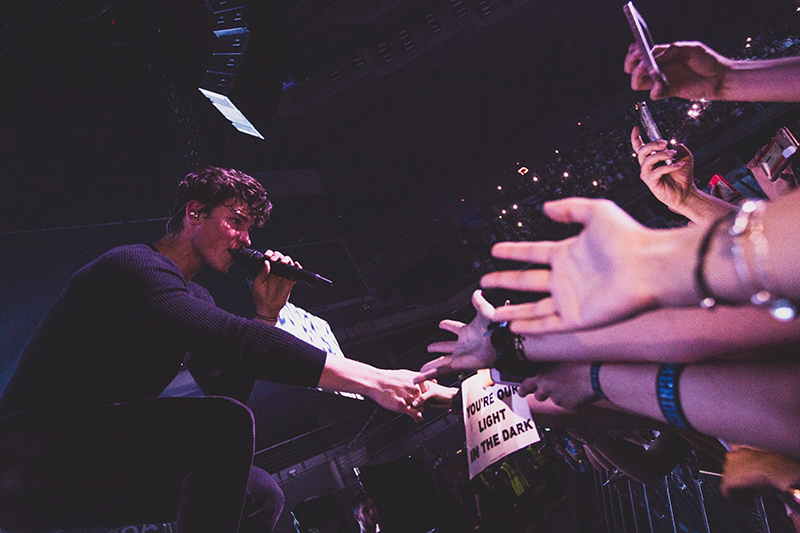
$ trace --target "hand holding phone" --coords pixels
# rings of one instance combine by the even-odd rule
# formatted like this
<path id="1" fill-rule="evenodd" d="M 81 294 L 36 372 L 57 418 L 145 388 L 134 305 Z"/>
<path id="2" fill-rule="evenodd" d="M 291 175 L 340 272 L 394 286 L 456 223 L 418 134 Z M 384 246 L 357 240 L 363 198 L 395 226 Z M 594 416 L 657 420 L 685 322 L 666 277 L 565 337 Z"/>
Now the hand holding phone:
<path id="1" fill-rule="evenodd" d="M 648 142 L 652 142 L 662 140 L 661 134 L 650 112 L 646 102 L 638 102 L 635 107 L 639 113 L 641 124 L 648 138 Z M 672 165 L 673 160 L 668 158 L 665 162 L 666 165 Z"/>
<path id="2" fill-rule="evenodd" d="M 798 143 L 788 128 L 782 127 L 775 135 L 771 141 L 763 150 L 756 163 L 757 166 L 761 168 L 769 180 L 774 182 L 788 166 L 791 159 L 797 151 L 798 147 Z"/>
<path id="3" fill-rule="evenodd" d="M 641 54 L 642 61 L 647 65 L 651 75 L 666 85 L 667 83 L 666 79 L 660 70 L 654 58 L 653 49 L 655 45 L 646 22 L 630 0 L 623 8 L 624 12 Z"/>

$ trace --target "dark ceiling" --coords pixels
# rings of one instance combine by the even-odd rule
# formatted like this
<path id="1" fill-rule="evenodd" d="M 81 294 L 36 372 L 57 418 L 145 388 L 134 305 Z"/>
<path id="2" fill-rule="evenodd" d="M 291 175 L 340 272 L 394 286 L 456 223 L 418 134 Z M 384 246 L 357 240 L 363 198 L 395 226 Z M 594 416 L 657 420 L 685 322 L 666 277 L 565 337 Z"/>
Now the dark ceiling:
<path id="1" fill-rule="evenodd" d="M 475 213 L 503 173 L 521 156 L 628 89 L 621 63 L 631 38 L 619 0 L 285 0 L 249 3 L 249 69 L 236 80 L 246 114 L 258 119 L 264 141 L 237 132 L 197 90 L 215 46 L 213 11 L 219 0 L 0 0 L 0 181 L 0 230 L 9 263 L 49 245 L 75 256 L 51 282 L 58 283 L 99 252 L 78 242 L 107 246 L 158 238 L 169 210 L 174 184 L 191 168 L 202 163 L 239 168 L 260 178 L 276 204 L 269 227 L 257 239 L 262 246 L 286 248 L 308 267 L 338 280 L 340 292 L 304 300 L 327 306 L 368 296 L 389 298 L 411 278 L 431 275 L 420 268 L 434 252 L 445 253 L 444 238 Z M 699 39 L 713 44 L 722 35 L 743 35 L 787 11 L 788 2 L 638 0 L 637 4 L 658 40 Z M 14 276 L 40 272 L 23 263 L 3 267 L 3 285 L 14 285 L 23 300 L 31 293 L 19 287 L 34 282 Z"/>
<path id="2" fill-rule="evenodd" d="M 320 314 L 344 330 L 363 318 L 341 304 L 361 300 L 364 306 L 392 303 L 394 292 L 403 290 L 401 311 L 383 323 L 375 316 L 371 335 L 353 336 L 346 354 L 382 366 L 418 367 L 427 355 L 421 347 L 435 334 L 436 314 L 448 313 L 469 300 L 455 290 L 422 316 L 407 302 L 413 280 L 433 275 L 427 286 L 453 282 L 452 269 L 436 275 L 437 261 L 445 262 L 455 228 L 472 217 L 503 174 L 522 156 L 629 88 L 621 64 L 631 37 L 619 0 L 291 0 L 251 3 L 252 46 L 247 53 L 261 77 L 236 79 L 247 95 L 245 105 L 263 124 L 264 141 L 237 133 L 196 89 L 216 44 L 209 0 L 0 0 L 0 245 L 4 246 L 0 267 L 0 389 L 4 384 L 25 342 L 72 272 L 104 251 L 119 244 L 152 241 L 161 235 L 176 181 L 198 163 L 234 167 L 257 175 L 271 192 L 275 206 L 269 227 L 257 238 L 260 244 L 289 251 L 308 268 L 336 279 L 335 292 L 321 295 L 297 286 L 293 299 L 305 308 L 325 307 Z M 637 0 L 657 40 L 698 39 L 714 44 L 723 35 L 742 36 L 787 11 L 788 1 Z M 211 289 L 220 306 L 240 313 L 248 295 L 240 276 L 228 276 L 230 284 Z M 391 342 L 375 341 L 380 331 L 396 333 Z M 283 80 L 295 83 L 281 92 Z"/>
<path id="3" fill-rule="evenodd" d="M 238 167 L 249 171 L 313 169 L 322 187 L 302 188 L 298 196 L 322 195 L 325 201 L 309 203 L 315 213 L 278 211 L 277 227 L 295 228 L 277 239 L 281 242 L 341 238 L 368 227 L 387 232 L 381 238 L 384 247 L 458 197 L 474 193 L 502 167 L 565 124 L 580 117 L 627 88 L 620 63 L 630 39 L 619 1 L 543 0 L 393 0 L 281 0 L 253 13 L 273 19 L 264 28 L 272 37 L 259 42 L 279 76 L 288 72 L 297 84 L 284 91 L 276 108 L 265 94 L 272 89 L 263 83 L 263 112 L 273 119 L 262 141 L 240 134 L 223 121 L 196 89 L 212 47 L 210 1 L 97 0 L 29 1 L 0 1 L 2 90 L 1 174 L 4 188 L 0 232 L 165 217 L 173 183 L 191 164 L 208 163 Z M 757 2 L 641 0 L 638 4 L 659 39 L 710 37 L 733 24 L 754 23 Z M 301 208 L 307 203 L 294 199 L 285 205 Z"/>

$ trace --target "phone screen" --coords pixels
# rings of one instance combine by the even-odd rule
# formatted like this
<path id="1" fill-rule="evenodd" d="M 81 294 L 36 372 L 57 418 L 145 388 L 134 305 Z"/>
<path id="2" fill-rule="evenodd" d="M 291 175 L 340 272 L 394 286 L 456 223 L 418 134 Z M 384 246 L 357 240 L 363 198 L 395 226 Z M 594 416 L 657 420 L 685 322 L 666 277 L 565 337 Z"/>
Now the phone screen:
<path id="1" fill-rule="evenodd" d="M 635 7 L 632 2 L 628 2 L 623 8 L 624 12 L 641 53 L 642 59 L 648 66 L 651 71 L 655 72 L 656 76 L 663 80 L 663 76 L 655 60 L 653 53 L 653 48 L 655 45 L 646 22 Z"/>
<path id="2" fill-rule="evenodd" d="M 640 121 L 650 143 L 658 140 L 662 140 L 661 134 L 650 112 L 646 102 L 640 102 L 635 105 L 640 115 Z"/>

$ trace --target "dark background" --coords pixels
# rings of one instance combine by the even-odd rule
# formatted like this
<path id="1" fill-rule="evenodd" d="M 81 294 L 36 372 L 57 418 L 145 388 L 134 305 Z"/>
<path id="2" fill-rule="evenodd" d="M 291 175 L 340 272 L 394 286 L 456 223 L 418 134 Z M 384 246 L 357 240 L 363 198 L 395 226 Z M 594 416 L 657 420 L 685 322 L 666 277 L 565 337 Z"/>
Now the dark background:
<path id="1" fill-rule="evenodd" d="M 73 272 L 109 248 L 122 244 L 153 241 L 162 236 L 176 182 L 190 169 L 203 163 L 238 168 L 260 178 L 276 204 L 270 224 L 253 237 L 259 247 L 279 248 L 337 283 L 332 291 L 298 287 L 293 301 L 332 322 L 348 355 L 381 366 L 418 367 L 425 358 L 423 346 L 437 333 L 434 315 L 461 312 L 474 277 L 448 245 L 456 229 L 468 224 L 488 193 L 517 159 L 577 120 L 614 120 L 598 110 L 630 88 L 621 62 L 632 39 L 619 1 L 553 0 L 282 0 L 260 4 L 251 11 L 252 40 L 247 55 L 261 70 L 240 80 L 246 106 L 259 121 L 264 141 L 237 133 L 196 89 L 214 48 L 212 2 L 182 0 L 56 1 L 0 0 L 0 248 L 0 389 L 4 386 L 27 338 Z M 794 2 L 638 0 L 637 4 L 658 41 L 702 40 L 722 49 L 793 11 Z M 294 404 L 292 417 L 265 406 L 259 414 L 270 430 L 259 434 L 261 448 L 373 406 L 369 403 L 263 384 L 257 392 L 262 406 Z M 235 270 L 226 278 L 211 274 L 196 279 L 208 286 L 221 306 L 247 316 L 251 309 L 243 271 Z M 426 320 L 401 319 L 421 306 L 433 307 Z M 365 331 L 365 316 L 376 327 Z M 287 78 L 295 83 L 281 91 Z"/>

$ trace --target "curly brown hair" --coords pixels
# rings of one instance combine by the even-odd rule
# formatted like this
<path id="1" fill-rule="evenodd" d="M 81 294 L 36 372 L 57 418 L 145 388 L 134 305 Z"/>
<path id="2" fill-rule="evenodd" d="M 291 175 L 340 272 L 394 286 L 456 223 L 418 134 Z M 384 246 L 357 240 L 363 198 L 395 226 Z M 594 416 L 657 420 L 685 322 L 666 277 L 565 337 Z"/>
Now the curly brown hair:
<path id="1" fill-rule="evenodd" d="M 194 200 L 201 202 L 204 206 L 200 213 L 210 213 L 213 209 L 227 200 L 235 198 L 246 203 L 254 220 L 254 227 L 261 227 L 268 220 L 272 205 L 262 185 L 252 177 L 238 170 L 210 166 L 189 174 L 179 183 L 171 218 L 168 223 L 168 229 L 172 230 L 182 228 L 183 215 L 183 208 L 189 201 Z"/>

